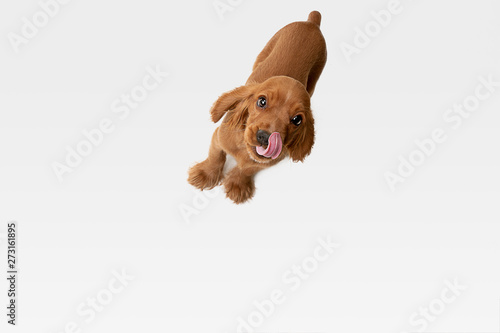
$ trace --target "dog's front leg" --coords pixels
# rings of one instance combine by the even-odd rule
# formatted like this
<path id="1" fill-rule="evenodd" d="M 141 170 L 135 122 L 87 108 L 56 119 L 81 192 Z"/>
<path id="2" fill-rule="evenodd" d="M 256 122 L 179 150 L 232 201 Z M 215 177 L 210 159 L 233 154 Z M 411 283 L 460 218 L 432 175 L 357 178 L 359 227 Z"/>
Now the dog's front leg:
<path id="1" fill-rule="evenodd" d="M 223 170 L 226 159 L 226 154 L 220 146 L 218 136 L 219 128 L 217 128 L 214 133 L 212 139 L 209 151 L 209 156 L 205 161 L 198 163 L 189 169 L 188 182 L 192 185 L 199 189 L 210 189 L 218 185 L 223 178 Z"/>
<path id="2" fill-rule="evenodd" d="M 226 176 L 223 183 L 226 193 L 226 197 L 232 200 L 237 204 L 243 203 L 253 197 L 255 190 L 254 180 L 254 176 L 260 169 L 253 167 L 242 168 L 238 165 L 232 169 Z"/>

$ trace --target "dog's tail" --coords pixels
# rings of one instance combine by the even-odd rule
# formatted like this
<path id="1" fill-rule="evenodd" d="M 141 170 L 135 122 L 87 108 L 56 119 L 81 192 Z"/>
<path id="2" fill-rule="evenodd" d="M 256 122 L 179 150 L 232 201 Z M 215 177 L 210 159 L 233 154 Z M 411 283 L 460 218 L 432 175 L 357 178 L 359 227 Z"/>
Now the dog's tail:
<path id="1" fill-rule="evenodd" d="M 313 23 L 317 25 L 318 26 L 320 26 L 321 22 L 321 14 L 317 11 L 313 11 L 309 14 L 308 19 L 308 21 Z"/>

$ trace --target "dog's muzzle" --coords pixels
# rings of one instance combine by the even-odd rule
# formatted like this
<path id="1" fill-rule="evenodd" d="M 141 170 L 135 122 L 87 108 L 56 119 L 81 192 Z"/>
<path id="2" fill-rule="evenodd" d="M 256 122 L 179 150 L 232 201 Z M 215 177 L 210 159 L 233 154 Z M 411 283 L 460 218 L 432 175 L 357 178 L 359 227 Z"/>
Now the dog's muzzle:
<path id="1" fill-rule="evenodd" d="M 260 155 L 269 158 L 273 159 L 277 158 L 280 154 L 282 149 L 282 142 L 281 137 L 279 132 L 274 132 L 270 134 L 262 130 L 258 130 L 256 134 L 256 140 L 262 145 L 256 147 L 256 152 Z M 267 146 L 267 149 L 262 146 Z"/>

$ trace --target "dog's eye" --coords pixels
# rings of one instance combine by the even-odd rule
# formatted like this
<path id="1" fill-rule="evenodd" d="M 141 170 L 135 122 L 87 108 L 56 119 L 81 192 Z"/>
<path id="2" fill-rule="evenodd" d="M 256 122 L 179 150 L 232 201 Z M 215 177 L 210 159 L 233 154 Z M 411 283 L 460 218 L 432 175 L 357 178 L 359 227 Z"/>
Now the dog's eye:
<path id="1" fill-rule="evenodd" d="M 257 106 L 260 108 L 264 109 L 267 105 L 267 101 L 265 97 L 260 97 L 257 102 Z"/>
<path id="2" fill-rule="evenodd" d="M 297 115 L 291 119 L 291 123 L 295 125 L 295 126 L 299 126 L 302 122 L 302 117 L 301 115 Z"/>

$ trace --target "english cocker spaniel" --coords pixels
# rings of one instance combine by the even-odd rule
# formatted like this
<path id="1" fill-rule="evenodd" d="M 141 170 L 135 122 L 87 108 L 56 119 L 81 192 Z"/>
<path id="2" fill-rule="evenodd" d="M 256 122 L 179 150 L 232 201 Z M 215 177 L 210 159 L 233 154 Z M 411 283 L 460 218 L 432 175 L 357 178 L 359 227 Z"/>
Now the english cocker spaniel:
<path id="1" fill-rule="evenodd" d="M 221 95 L 210 110 L 212 120 L 216 123 L 224 116 L 222 123 L 214 132 L 207 159 L 191 167 L 189 171 L 188 182 L 199 189 L 210 189 L 222 183 L 225 188 L 226 196 L 238 204 L 246 201 L 253 196 L 255 189 L 253 176 L 259 171 L 274 165 L 288 156 L 295 162 L 304 160 L 310 153 L 315 140 L 314 120 L 310 105 L 310 99 L 327 60 L 326 44 L 320 29 L 321 16 L 319 12 L 314 11 L 309 14 L 308 21 L 291 23 L 280 30 L 274 35 L 256 59 L 252 72 L 245 85 Z M 224 176 L 223 171 L 227 153 L 235 158 L 237 165 Z"/>

